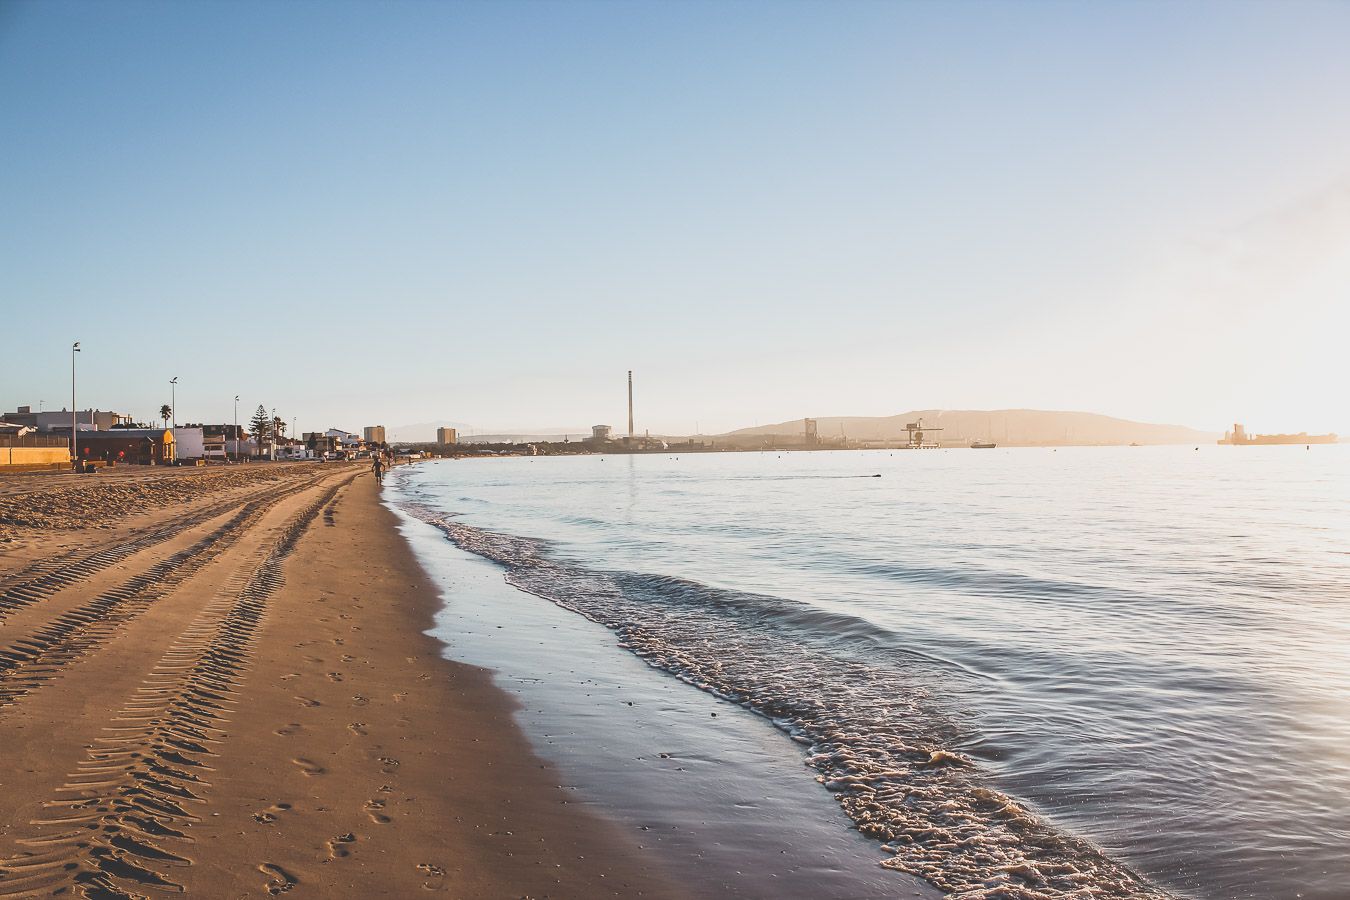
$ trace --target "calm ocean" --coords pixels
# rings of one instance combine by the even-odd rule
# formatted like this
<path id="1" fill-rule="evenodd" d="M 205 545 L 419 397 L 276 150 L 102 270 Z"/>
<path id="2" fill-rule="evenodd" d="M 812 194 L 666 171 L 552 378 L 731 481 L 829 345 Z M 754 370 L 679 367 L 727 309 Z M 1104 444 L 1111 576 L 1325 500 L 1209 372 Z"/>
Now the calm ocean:
<path id="1" fill-rule="evenodd" d="M 502 563 L 509 582 L 613 628 L 627 649 L 679 678 L 768 716 L 811 754 L 801 790 L 831 790 L 888 864 L 958 892 L 996 886 L 1054 897 L 1085 885 L 1101 896 L 1182 895 L 1209 898 L 1345 898 L 1350 880 L 1350 567 L 1350 447 L 1187 447 L 643 455 L 443 461 L 395 472 L 390 496 L 435 524 L 456 544 Z"/>

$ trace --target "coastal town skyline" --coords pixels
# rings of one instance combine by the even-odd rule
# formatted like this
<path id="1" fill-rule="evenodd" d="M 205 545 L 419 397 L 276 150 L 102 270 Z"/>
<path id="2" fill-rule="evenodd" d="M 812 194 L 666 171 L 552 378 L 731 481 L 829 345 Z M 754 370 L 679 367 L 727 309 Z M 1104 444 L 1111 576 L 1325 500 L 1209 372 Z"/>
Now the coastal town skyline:
<path id="1" fill-rule="evenodd" d="M 82 340 L 80 405 L 148 413 L 169 400 L 169 378 L 179 377 L 177 406 L 193 421 L 228 421 L 234 394 L 303 416 L 300 430 L 450 420 L 497 432 L 622 421 L 622 371 L 637 370 L 641 428 L 675 434 L 718 432 L 805 416 L 889 415 L 908 408 L 1080 410 L 1221 432 L 1238 420 L 1263 431 L 1350 432 L 1343 405 L 1331 402 L 1348 314 L 1339 299 L 1350 269 L 1350 121 L 1340 100 L 1350 65 L 1340 46 L 1350 12 L 1340 5 L 1099 7 L 1059 10 L 1051 23 L 1036 6 L 944 10 L 922 5 L 736 7 L 581 4 L 413 6 L 232 4 L 228 7 L 63 3 L 8 4 L 0 14 L 0 128 L 26 138 L 0 146 L 0 182 L 10 213 L 0 227 L 0 288 L 14 335 L 4 368 L 4 405 L 67 405 L 69 343 Z"/>

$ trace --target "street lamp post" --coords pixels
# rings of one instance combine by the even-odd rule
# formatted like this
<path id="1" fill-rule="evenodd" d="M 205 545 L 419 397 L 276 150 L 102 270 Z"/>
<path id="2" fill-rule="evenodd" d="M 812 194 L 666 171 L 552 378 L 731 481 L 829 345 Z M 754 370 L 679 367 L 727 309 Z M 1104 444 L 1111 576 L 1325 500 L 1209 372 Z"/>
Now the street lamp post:
<path id="1" fill-rule="evenodd" d="M 177 459 L 176 420 L 176 386 L 178 379 L 177 375 L 170 381 L 171 387 L 171 431 L 174 454 L 171 464 L 176 465 Z"/>
<path id="2" fill-rule="evenodd" d="M 72 463 L 78 468 L 79 463 L 78 452 L 76 401 L 76 379 L 75 354 L 81 351 L 79 341 L 73 343 L 71 355 L 72 385 L 71 416 L 72 420 L 71 447 Z"/>

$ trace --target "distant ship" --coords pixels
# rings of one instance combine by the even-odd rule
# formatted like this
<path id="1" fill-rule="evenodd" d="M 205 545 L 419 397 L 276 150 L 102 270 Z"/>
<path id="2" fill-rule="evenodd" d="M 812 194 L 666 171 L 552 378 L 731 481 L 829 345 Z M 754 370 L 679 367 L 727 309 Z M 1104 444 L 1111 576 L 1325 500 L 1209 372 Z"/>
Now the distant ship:
<path id="1" fill-rule="evenodd" d="M 997 445 L 993 442 L 972 441 L 970 445 L 971 449 L 993 449 Z"/>
<path id="2" fill-rule="evenodd" d="M 1271 434 L 1267 435 L 1247 434 L 1242 424 L 1235 424 L 1232 431 L 1225 433 L 1225 437 L 1216 443 L 1223 445 L 1291 445 L 1330 444 L 1338 442 L 1338 435 L 1334 433 L 1317 435 L 1310 435 L 1305 432 L 1294 434 Z"/>

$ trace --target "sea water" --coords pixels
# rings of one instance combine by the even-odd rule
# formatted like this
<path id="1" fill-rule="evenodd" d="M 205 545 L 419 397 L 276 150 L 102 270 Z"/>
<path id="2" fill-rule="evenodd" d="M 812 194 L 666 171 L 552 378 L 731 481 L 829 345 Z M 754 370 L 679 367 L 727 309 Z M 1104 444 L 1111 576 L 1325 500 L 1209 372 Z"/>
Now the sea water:
<path id="1" fill-rule="evenodd" d="M 1350 565 L 1350 447 L 1097 448 L 619 455 L 443 461 L 398 471 L 389 496 L 440 528 L 447 540 L 497 562 L 509 582 L 612 629 L 625 649 L 672 676 L 765 716 L 782 730 L 785 755 L 808 751 L 802 791 L 831 791 L 886 864 L 950 890 L 1056 896 L 1084 888 L 1099 896 L 1344 897 L 1350 877 Z"/>

